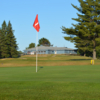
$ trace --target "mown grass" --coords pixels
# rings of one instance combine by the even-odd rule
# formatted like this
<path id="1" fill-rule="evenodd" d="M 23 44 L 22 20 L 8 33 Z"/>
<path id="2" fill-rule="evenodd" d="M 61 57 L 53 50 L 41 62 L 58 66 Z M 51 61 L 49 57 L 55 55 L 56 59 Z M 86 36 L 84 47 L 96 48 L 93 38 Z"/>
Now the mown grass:
<path id="1" fill-rule="evenodd" d="M 54 55 L 50 54 L 52 55 L 38 55 L 38 66 L 59 66 L 74 65 L 90 65 L 90 60 L 93 58 L 89 57 L 78 56 L 64 55 Z M 22 66 L 20 67 L 25 66 L 35 66 L 36 64 L 36 59 L 35 55 L 27 55 L 23 56 L 19 58 L 14 58 L 0 59 L 0 67 L 7 67 Z M 100 65 L 100 60 L 96 59 L 95 61 L 95 65 Z"/>
<path id="2" fill-rule="evenodd" d="M 0 59 L 0 100 L 100 100 L 100 60 L 96 59 L 95 61 L 95 65 L 90 65 L 90 60 L 93 58 L 87 57 L 78 56 L 62 55 L 38 55 L 38 70 L 37 74 L 36 71 L 35 64 L 36 60 L 35 56 L 27 55 L 26 57 L 26 55 L 19 58 L 14 58 Z"/>
<path id="3" fill-rule="evenodd" d="M 1 67 L 0 70 L 0 100 L 100 100 L 100 66 L 98 65 L 85 65 L 79 66 L 74 65 L 76 66 L 50 66 L 42 66 L 38 67 L 38 71 L 36 74 L 35 69 L 35 67 L 28 67 L 30 66 L 22 67 Z"/>

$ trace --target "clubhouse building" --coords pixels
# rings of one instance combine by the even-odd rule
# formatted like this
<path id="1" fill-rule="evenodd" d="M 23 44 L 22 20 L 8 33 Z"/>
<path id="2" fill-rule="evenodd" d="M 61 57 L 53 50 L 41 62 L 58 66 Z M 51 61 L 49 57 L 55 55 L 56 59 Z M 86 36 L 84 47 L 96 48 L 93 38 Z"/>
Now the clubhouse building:
<path id="1" fill-rule="evenodd" d="M 38 49 L 38 54 L 77 54 L 77 49 L 73 49 L 65 47 L 58 47 L 44 46 L 39 46 Z M 24 50 L 24 54 L 27 55 L 32 55 L 36 54 L 36 47 L 32 48 Z"/>

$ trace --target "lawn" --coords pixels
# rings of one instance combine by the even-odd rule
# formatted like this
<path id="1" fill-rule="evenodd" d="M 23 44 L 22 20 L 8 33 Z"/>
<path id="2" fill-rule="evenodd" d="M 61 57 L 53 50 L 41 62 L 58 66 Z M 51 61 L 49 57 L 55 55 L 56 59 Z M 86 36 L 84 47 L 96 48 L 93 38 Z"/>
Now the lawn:
<path id="1" fill-rule="evenodd" d="M 54 55 L 50 54 L 52 55 L 38 55 L 38 66 L 60 66 L 75 65 L 90 65 L 90 60 L 93 58 L 89 57 L 78 56 L 68 55 Z M 0 67 L 19 67 L 17 66 L 21 67 L 24 66 L 22 67 L 29 66 L 35 66 L 36 64 L 36 59 L 35 55 L 25 55 L 19 58 L 12 58 L 0 59 Z M 100 60 L 96 59 L 98 60 L 95 60 L 95 65 L 100 65 Z"/>
<path id="2" fill-rule="evenodd" d="M 95 65 L 91 65 L 90 63 L 91 57 L 76 56 L 70 55 L 54 55 L 50 54 L 52 55 L 38 55 L 38 71 L 36 74 L 36 67 L 35 69 L 36 61 L 36 56 L 34 55 L 26 55 L 22 56 L 19 58 L 12 58 L 0 59 L 0 100 L 100 100 L 100 60 L 96 59 L 95 61 Z"/>
<path id="3" fill-rule="evenodd" d="M 38 71 L 36 74 L 35 70 L 35 66 L 17 67 L 1 67 L 0 70 L 0 100 L 100 100 L 100 65 L 69 65 L 67 66 L 40 66 L 38 67 Z"/>

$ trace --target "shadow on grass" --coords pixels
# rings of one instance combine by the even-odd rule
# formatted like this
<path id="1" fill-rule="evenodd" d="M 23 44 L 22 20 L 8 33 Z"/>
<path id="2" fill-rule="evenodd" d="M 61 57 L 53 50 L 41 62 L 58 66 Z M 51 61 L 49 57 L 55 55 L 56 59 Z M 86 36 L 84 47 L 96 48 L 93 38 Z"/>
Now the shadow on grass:
<path id="1" fill-rule="evenodd" d="M 92 60 L 90 59 L 70 59 L 70 61 L 81 61 L 88 60 Z"/>
<path id="2" fill-rule="evenodd" d="M 39 71 L 44 67 L 42 66 L 38 68 L 38 72 Z"/>

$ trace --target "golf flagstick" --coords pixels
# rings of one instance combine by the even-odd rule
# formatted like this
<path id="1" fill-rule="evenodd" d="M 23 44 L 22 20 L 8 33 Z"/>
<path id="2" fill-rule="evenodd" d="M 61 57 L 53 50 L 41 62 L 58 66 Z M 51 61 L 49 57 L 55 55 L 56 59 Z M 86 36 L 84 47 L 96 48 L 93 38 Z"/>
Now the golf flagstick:
<path id="1" fill-rule="evenodd" d="M 36 72 L 37 72 L 38 60 L 38 33 L 37 31 L 36 40 Z"/>
<path id="2" fill-rule="evenodd" d="M 37 13 L 33 26 L 36 30 L 37 31 L 36 40 L 36 73 L 37 71 L 37 67 L 38 55 L 38 34 L 40 27 L 38 19 L 38 15 Z"/>

